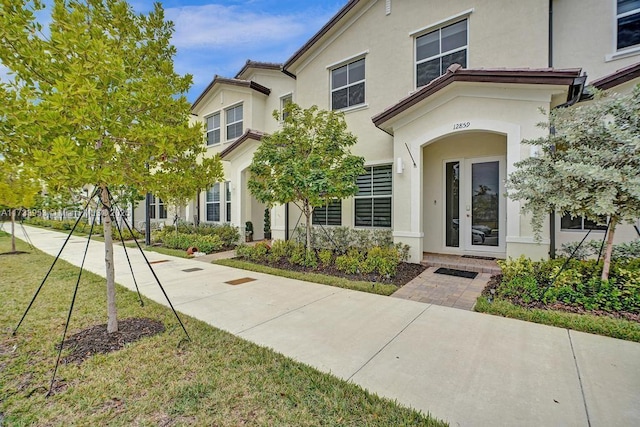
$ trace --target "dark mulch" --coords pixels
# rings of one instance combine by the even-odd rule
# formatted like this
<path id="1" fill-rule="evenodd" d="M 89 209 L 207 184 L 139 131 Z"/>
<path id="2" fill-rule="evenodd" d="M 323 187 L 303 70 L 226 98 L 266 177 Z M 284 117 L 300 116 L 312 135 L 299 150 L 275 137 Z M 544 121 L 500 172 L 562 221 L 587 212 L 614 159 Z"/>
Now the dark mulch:
<path id="1" fill-rule="evenodd" d="M 532 309 L 554 310 L 578 314 L 589 314 L 599 316 L 604 316 L 618 319 L 622 319 L 640 323 L 640 314 L 628 312 L 610 312 L 602 310 L 588 310 L 583 307 L 571 305 L 562 302 L 558 302 L 551 304 L 546 304 L 540 301 L 535 301 L 527 303 L 518 298 L 509 298 L 508 300 L 514 304 L 525 308 Z M 482 292 L 482 296 L 489 298 L 493 298 L 492 289 L 497 290 L 502 281 L 502 275 L 493 275 L 487 285 Z"/>
<path id="2" fill-rule="evenodd" d="M 386 277 L 375 274 L 348 274 L 339 270 L 333 266 L 326 267 L 319 264 L 317 268 L 307 268 L 303 266 L 291 264 L 285 258 L 279 262 L 275 263 L 267 261 L 261 262 L 250 261 L 254 263 L 270 267 L 286 270 L 291 270 L 301 272 L 309 272 L 344 278 L 351 280 L 392 284 L 401 287 L 422 273 L 427 267 L 423 265 L 403 262 L 398 265 L 397 274 L 393 277 Z"/>
<path id="3" fill-rule="evenodd" d="M 63 344 L 64 348 L 71 348 L 71 353 L 62 359 L 63 363 L 80 363 L 91 356 L 100 353 L 104 354 L 119 350 L 127 344 L 135 342 L 145 337 L 149 337 L 164 332 L 165 328 L 161 322 L 152 319 L 144 318 L 129 318 L 118 322 L 118 332 L 108 333 L 106 324 L 97 325 L 84 330 L 77 333 L 65 340 Z"/>

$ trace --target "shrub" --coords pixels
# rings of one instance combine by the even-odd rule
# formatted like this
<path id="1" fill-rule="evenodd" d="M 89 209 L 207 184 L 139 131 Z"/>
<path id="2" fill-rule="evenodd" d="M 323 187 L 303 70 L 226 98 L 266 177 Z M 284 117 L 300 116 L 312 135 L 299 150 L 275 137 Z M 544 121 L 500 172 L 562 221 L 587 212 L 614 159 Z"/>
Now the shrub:
<path id="1" fill-rule="evenodd" d="M 163 234 L 161 238 L 165 247 L 173 249 L 179 249 L 186 250 L 190 247 L 196 247 L 200 252 L 209 253 L 216 251 L 222 248 L 223 244 L 220 238 L 215 235 L 211 236 L 187 234 L 175 234 L 175 232 L 169 232 Z"/>
<path id="2" fill-rule="evenodd" d="M 602 268 L 602 261 L 593 260 L 559 259 L 534 262 L 522 256 L 515 260 L 501 261 L 499 263 L 503 270 L 503 280 L 497 290 L 497 296 L 509 299 L 515 302 L 521 301 L 527 304 L 538 302 L 546 304 L 552 304 L 558 302 L 583 308 L 587 310 L 602 310 L 611 312 L 623 310 L 632 313 L 640 313 L 640 259 L 617 260 L 612 263 L 609 279 L 604 281 L 599 278 Z"/>
<path id="3" fill-rule="evenodd" d="M 251 259 L 253 255 L 254 247 L 242 243 L 237 246 L 235 250 L 236 252 L 236 256 L 237 256 L 246 260 L 247 260 Z"/>
<path id="4" fill-rule="evenodd" d="M 389 277 L 395 276 L 397 272 L 397 267 L 399 263 L 399 254 L 395 247 L 373 247 L 367 251 L 366 259 L 361 264 L 361 271 L 365 273 L 375 273 L 380 276 Z"/>
<path id="5" fill-rule="evenodd" d="M 328 267 L 331 266 L 333 259 L 333 251 L 327 249 L 323 249 L 318 252 L 318 257 L 321 263 L 324 267 Z"/>
<path id="6" fill-rule="evenodd" d="M 584 260 L 590 258 L 597 258 L 600 253 L 602 246 L 602 241 L 598 240 L 591 240 L 578 247 L 579 242 L 574 242 L 562 244 L 559 252 L 567 258 L 573 254 L 573 258 L 580 260 Z M 640 258 L 640 238 L 634 241 L 613 245 L 612 259 L 619 260 L 627 260 L 636 258 Z"/>
<path id="7" fill-rule="evenodd" d="M 268 258 L 270 262 L 278 262 L 282 260 L 290 257 L 294 248 L 296 244 L 291 241 L 277 240 L 273 242 Z"/>
<path id="8" fill-rule="evenodd" d="M 335 264 L 337 269 L 345 272 L 349 274 L 357 274 L 360 270 L 360 265 L 364 258 L 361 252 L 354 248 L 348 250 L 346 254 L 336 257 Z"/>
<path id="9" fill-rule="evenodd" d="M 305 265 L 306 259 L 306 247 L 302 244 L 298 243 L 293 246 L 291 253 L 289 257 L 289 263 L 296 265 Z"/>
<path id="10" fill-rule="evenodd" d="M 253 250 L 249 259 L 255 262 L 262 262 L 266 260 L 270 248 L 268 244 L 264 242 L 259 242 L 254 246 Z"/>

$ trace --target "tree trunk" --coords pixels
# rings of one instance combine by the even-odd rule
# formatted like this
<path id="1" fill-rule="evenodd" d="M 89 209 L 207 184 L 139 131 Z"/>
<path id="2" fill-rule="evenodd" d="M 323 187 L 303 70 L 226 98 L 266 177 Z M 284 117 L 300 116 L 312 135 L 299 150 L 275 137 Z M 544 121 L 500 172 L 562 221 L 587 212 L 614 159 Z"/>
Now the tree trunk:
<path id="1" fill-rule="evenodd" d="M 606 247 L 604 256 L 602 276 L 601 277 L 602 280 L 607 280 L 609 276 L 614 237 L 615 230 L 617 223 L 616 217 L 612 217 L 608 229 Z"/>
<path id="2" fill-rule="evenodd" d="M 101 185 L 102 210 L 101 214 L 104 233 L 105 261 L 106 273 L 107 301 L 107 313 L 108 315 L 107 330 L 108 333 L 118 332 L 118 327 L 116 301 L 115 292 L 115 281 L 112 230 L 112 222 L 110 214 L 110 203 L 108 191 L 106 185 Z"/>
<path id="3" fill-rule="evenodd" d="M 12 208 L 10 211 L 11 221 L 11 242 L 12 252 L 16 252 L 15 231 L 15 209 Z"/>

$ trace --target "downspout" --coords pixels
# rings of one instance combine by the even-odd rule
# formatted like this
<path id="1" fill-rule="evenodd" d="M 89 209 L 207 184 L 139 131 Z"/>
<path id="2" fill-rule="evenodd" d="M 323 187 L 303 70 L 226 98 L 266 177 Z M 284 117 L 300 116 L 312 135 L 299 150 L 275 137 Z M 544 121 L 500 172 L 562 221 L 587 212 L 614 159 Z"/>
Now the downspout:
<path id="1" fill-rule="evenodd" d="M 289 239 L 289 203 L 285 203 L 285 241 L 288 241 Z"/>
<path id="2" fill-rule="evenodd" d="M 196 193 L 196 211 L 194 217 L 194 223 L 196 227 L 199 227 L 200 223 L 200 195 L 201 193 L 199 189 Z"/>
<path id="3" fill-rule="evenodd" d="M 548 67 L 553 69 L 553 0 L 549 0 L 548 32 Z M 550 237 L 550 242 L 549 255 L 551 259 L 556 259 L 556 214 L 555 210 L 552 210 L 549 217 Z M 555 128 L 551 126 L 550 133 L 551 135 L 555 134 Z"/>

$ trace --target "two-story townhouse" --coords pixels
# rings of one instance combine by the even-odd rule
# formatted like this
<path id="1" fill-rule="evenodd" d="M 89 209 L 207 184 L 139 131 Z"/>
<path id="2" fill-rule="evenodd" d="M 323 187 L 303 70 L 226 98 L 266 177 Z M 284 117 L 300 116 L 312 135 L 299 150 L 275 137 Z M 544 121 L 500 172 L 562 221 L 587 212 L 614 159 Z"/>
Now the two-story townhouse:
<path id="1" fill-rule="evenodd" d="M 541 112 L 583 101 L 586 85 L 627 93 L 640 81 L 640 0 L 529 0 L 523 3 L 504 0 L 351 0 L 283 65 L 249 62 L 232 80 L 217 76 L 193 105 L 193 114 L 206 125 L 206 142 L 211 153 L 222 153 L 227 182 L 217 184 L 188 208 L 204 221 L 227 222 L 242 227 L 246 221 L 253 221 L 257 239 L 261 237 L 264 206 L 256 202 L 247 191 L 247 168 L 263 134 L 275 131 L 279 125 L 270 113 L 292 100 L 306 108 L 312 105 L 344 112 L 350 130 L 359 138 L 352 152 L 365 158 L 366 173 L 359 178 L 360 192 L 355 196 L 316 210 L 314 224 L 393 229 L 394 240 L 411 245 L 411 261 L 421 261 L 423 252 L 499 257 L 516 256 L 546 257 L 553 248 L 565 242 L 580 240 L 585 231 L 596 226 L 581 218 L 551 216 L 542 241 L 535 241 L 529 219 L 520 213 L 520 203 L 505 197 L 504 181 L 517 161 L 533 154 L 522 141 L 544 135 L 546 130 L 536 125 L 546 118 Z M 272 208 L 273 237 L 286 238 L 300 215 L 290 206 Z M 634 229 L 619 232 L 619 241 L 636 237 Z M 593 238 L 602 238 L 600 230 Z"/>
<path id="2" fill-rule="evenodd" d="M 555 218 L 554 233 L 545 229 L 542 242 L 535 241 L 529 218 L 520 214 L 520 203 L 505 197 L 504 181 L 518 160 L 530 155 L 530 148 L 521 141 L 544 135 L 545 129 L 536 125 L 546 118 L 539 112 L 580 101 L 586 82 L 626 67 L 626 90 L 639 81 L 636 67 L 640 57 L 640 2 L 627 0 L 534 0 L 525 2 L 462 0 L 440 1 L 359 0 L 349 2 L 282 66 L 285 72 L 296 75 L 296 103 L 344 111 L 349 127 L 360 139 L 353 152 L 366 158 L 367 174 L 360 179 L 361 192 L 351 200 L 342 200 L 340 224 L 355 227 L 392 227 L 395 240 L 410 244 L 412 260 L 421 260 L 423 251 L 470 255 L 547 257 L 551 246 L 583 237 L 575 233 L 593 225 L 580 218 Z M 634 238 L 632 229 L 621 238 Z"/>

